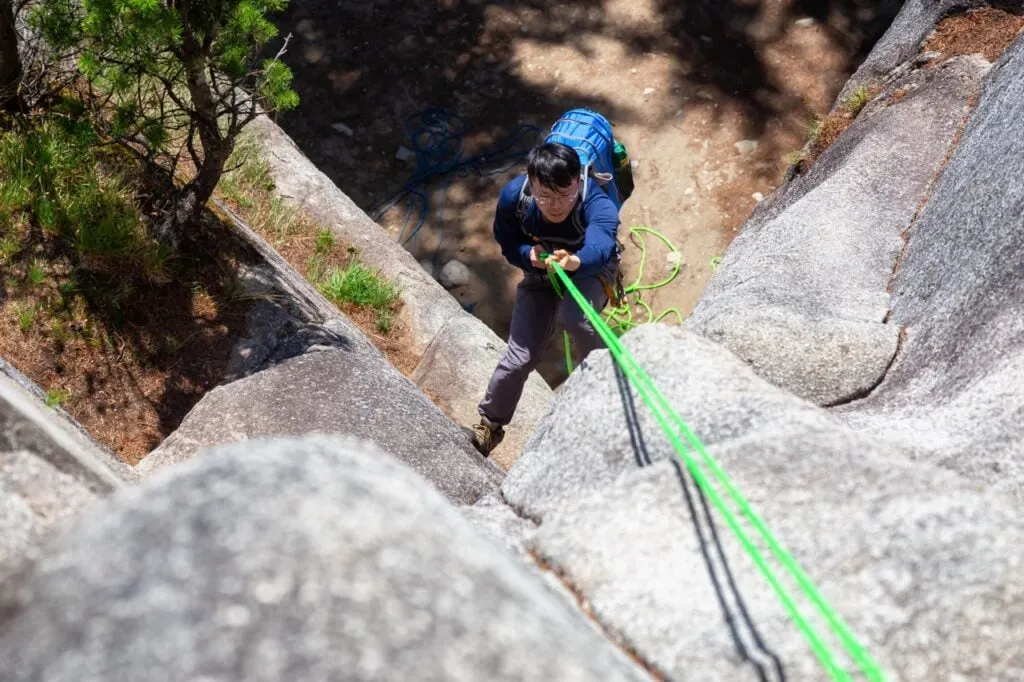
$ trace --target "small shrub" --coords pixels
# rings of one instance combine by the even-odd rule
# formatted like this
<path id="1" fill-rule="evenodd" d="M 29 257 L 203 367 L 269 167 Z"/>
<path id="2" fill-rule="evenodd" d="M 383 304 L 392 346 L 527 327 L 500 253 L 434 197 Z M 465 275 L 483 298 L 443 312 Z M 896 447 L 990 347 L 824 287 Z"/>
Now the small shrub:
<path id="1" fill-rule="evenodd" d="M 70 393 L 64 389 L 56 388 L 51 388 L 46 392 L 45 404 L 50 407 L 55 407 L 65 404 L 70 398 Z"/>
<path id="2" fill-rule="evenodd" d="M 391 333 L 394 325 L 394 315 L 392 311 L 388 310 L 377 313 L 378 315 L 376 322 L 376 329 L 381 333 L 386 335 Z"/>
<path id="3" fill-rule="evenodd" d="M 315 246 L 317 254 L 328 254 L 334 247 L 335 242 L 333 233 L 328 229 L 324 229 L 317 233 L 315 240 Z"/>

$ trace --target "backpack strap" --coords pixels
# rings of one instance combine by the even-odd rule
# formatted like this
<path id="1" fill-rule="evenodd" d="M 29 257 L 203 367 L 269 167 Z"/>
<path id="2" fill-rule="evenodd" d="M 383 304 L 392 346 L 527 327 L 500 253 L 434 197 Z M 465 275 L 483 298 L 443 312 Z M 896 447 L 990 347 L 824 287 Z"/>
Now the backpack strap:
<path id="1" fill-rule="evenodd" d="M 581 187 L 580 194 L 572 212 L 570 218 L 576 237 L 570 240 L 554 237 L 543 238 L 544 242 L 570 247 L 576 247 L 580 245 L 586 229 L 584 213 L 584 204 L 589 185 L 588 180 L 589 176 L 585 175 L 581 180 Z M 529 211 L 535 200 L 529 188 L 529 181 L 525 179 L 520 190 L 516 208 L 516 215 L 520 228 L 528 239 L 534 243 L 539 243 L 542 239 L 526 230 L 526 220 Z"/>
<path id="2" fill-rule="evenodd" d="M 516 208 L 516 214 L 517 220 L 521 229 L 526 236 L 532 240 L 534 236 L 527 232 L 525 225 L 528 212 L 531 206 L 534 202 L 534 198 L 529 189 L 529 180 L 525 178 L 520 190 Z"/>

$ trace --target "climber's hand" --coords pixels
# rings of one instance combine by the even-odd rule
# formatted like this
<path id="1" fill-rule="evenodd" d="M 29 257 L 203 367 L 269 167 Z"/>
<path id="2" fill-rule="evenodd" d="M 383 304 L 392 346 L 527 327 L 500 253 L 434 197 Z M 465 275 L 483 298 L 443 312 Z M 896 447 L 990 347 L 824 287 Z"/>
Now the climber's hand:
<path id="1" fill-rule="evenodd" d="M 579 257 L 563 249 L 559 249 L 554 251 L 551 256 L 554 261 L 567 272 L 572 272 L 577 270 L 581 264 Z"/>
<path id="2" fill-rule="evenodd" d="M 529 253 L 531 265 L 535 268 L 546 270 L 547 268 L 547 264 L 545 260 L 541 260 L 540 255 L 543 250 L 539 244 L 532 247 Z"/>

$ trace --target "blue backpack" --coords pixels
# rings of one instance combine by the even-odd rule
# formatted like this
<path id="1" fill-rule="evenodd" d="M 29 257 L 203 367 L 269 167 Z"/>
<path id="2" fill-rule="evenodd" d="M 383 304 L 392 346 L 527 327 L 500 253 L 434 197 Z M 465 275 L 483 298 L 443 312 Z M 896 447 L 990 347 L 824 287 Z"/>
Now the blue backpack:
<path id="1" fill-rule="evenodd" d="M 581 178 L 582 185 L 581 194 L 585 200 L 591 180 L 596 181 L 606 192 L 615 204 L 617 209 L 621 209 L 623 201 L 614 178 L 615 171 L 614 152 L 615 139 L 612 127 L 608 120 L 600 114 L 588 109 L 581 108 L 568 111 L 553 125 L 545 141 L 561 143 L 574 148 L 579 155 L 582 167 Z"/>
<path id="2" fill-rule="evenodd" d="M 575 149 L 581 161 L 581 180 L 580 199 L 571 215 L 577 234 L 571 239 L 554 241 L 563 242 L 556 246 L 574 247 L 582 242 L 585 227 L 583 223 L 582 208 L 592 184 L 596 183 L 612 200 L 618 210 L 625 199 L 615 182 L 614 137 L 611 125 L 607 119 L 597 112 L 583 108 L 568 110 L 556 121 L 544 141 L 562 143 Z M 529 183 L 524 182 L 520 192 L 517 208 L 517 217 L 525 232 L 525 217 L 534 200 L 530 192 Z M 535 236 L 527 235 L 536 241 Z"/>

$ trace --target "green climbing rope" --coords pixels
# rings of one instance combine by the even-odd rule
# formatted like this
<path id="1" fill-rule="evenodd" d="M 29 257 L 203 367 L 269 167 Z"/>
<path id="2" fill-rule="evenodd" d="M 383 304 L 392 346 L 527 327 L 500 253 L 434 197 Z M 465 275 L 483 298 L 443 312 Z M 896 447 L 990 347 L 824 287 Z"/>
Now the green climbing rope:
<path id="1" fill-rule="evenodd" d="M 639 324 L 662 321 L 665 317 L 675 314 L 680 324 L 684 320 L 681 313 L 676 307 L 668 308 L 656 316 L 649 304 L 643 300 L 641 292 L 655 290 L 668 285 L 678 276 L 682 265 L 681 255 L 676 246 L 663 234 L 653 229 L 642 226 L 630 227 L 630 240 L 640 249 L 640 258 L 635 281 L 625 288 L 625 296 L 621 306 L 605 308 L 604 319 L 615 333 L 620 336 Z M 643 284 L 644 271 L 647 264 L 647 241 L 637 236 L 648 234 L 660 241 L 669 249 L 673 264 L 671 272 L 662 280 L 651 284 Z M 641 308 L 644 312 L 646 317 L 634 319 L 634 308 Z"/>
<path id="2" fill-rule="evenodd" d="M 836 637 L 867 679 L 873 682 L 883 682 L 884 672 L 825 599 L 810 579 L 748 503 L 731 479 L 669 403 L 621 343 L 615 333 L 582 295 L 561 267 L 551 263 L 552 278 L 561 282 L 582 310 L 659 424 L 694 479 L 722 516 L 771 587 L 825 669 L 833 680 L 850 681 L 854 678 L 840 664 L 821 636 L 804 616 L 793 597 L 768 563 L 761 550 L 750 537 L 711 481 L 693 453 L 697 453 L 704 464 L 777 560 L 823 617 Z M 692 451 L 684 444 L 684 439 Z"/>
<path id="3" fill-rule="evenodd" d="M 675 315 L 680 324 L 684 321 L 681 312 L 676 307 L 668 308 L 656 316 L 648 303 L 643 300 L 641 292 L 652 291 L 670 284 L 680 274 L 682 262 L 679 250 L 665 235 L 651 228 L 640 226 L 630 227 L 630 240 L 640 249 L 640 258 L 635 281 L 624 289 L 624 295 L 620 306 L 607 306 L 603 314 L 605 320 L 614 333 L 620 336 L 639 324 L 658 322 L 670 315 Z M 673 263 L 672 271 L 663 280 L 650 284 L 644 284 L 643 279 L 647 258 L 647 241 L 637 235 L 648 234 L 660 241 L 669 249 Z M 567 332 L 563 332 L 567 374 L 571 374 L 573 369 L 570 338 Z M 550 267 L 548 273 L 554 289 L 559 297 L 563 296 L 562 288 Z M 634 318 L 634 308 L 640 308 L 646 315 Z M 539 255 L 542 261 L 551 255 L 545 252 Z"/>

